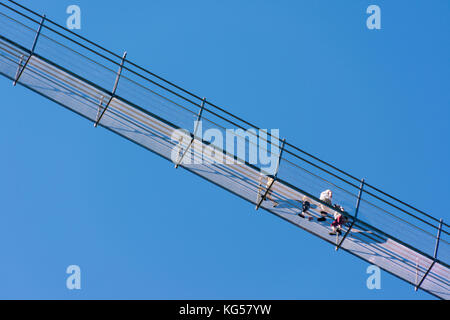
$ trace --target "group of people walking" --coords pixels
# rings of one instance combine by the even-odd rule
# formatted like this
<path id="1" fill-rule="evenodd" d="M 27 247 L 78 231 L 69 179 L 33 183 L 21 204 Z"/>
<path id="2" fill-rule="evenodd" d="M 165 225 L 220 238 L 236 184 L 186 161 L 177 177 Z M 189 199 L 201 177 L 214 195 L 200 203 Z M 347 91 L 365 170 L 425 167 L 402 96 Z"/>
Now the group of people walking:
<path id="1" fill-rule="evenodd" d="M 321 222 L 326 221 L 330 207 L 333 208 L 332 213 L 334 219 L 331 224 L 332 230 L 329 234 L 331 235 L 342 234 L 342 228 L 348 220 L 346 216 L 342 213 L 345 211 L 343 207 L 337 204 L 333 205 L 332 200 L 333 194 L 331 190 L 327 189 L 321 193 L 319 199 L 325 204 L 320 204 L 320 217 L 316 219 Z M 305 218 L 305 213 L 310 209 L 311 205 L 307 198 L 304 196 L 302 203 L 302 212 L 298 215 Z M 312 217 L 309 217 L 309 220 L 312 220 Z"/>
<path id="2" fill-rule="evenodd" d="M 332 204 L 333 192 L 328 189 L 321 193 L 319 198 L 322 203 L 319 205 L 320 209 L 320 217 L 316 220 L 320 222 L 326 221 L 326 219 L 330 210 L 333 217 L 333 221 L 331 224 L 332 231 L 329 234 L 331 235 L 342 234 L 342 228 L 348 221 L 347 217 L 342 213 L 345 211 L 343 207 L 337 204 Z M 266 187 L 268 191 L 266 195 L 264 200 L 271 200 L 273 207 L 277 207 L 279 204 L 273 197 L 272 193 L 271 188 L 274 182 L 273 177 L 268 177 L 266 183 Z M 311 203 L 306 196 L 302 200 L 302 211 L 298 215 L 303 218 L 306 218 L 306 214 L 311 207 Z M 309 215 L 308 220 L 313 220 L 313 216 Z M 261 180 L 260 183 L 261 186 Z"/>

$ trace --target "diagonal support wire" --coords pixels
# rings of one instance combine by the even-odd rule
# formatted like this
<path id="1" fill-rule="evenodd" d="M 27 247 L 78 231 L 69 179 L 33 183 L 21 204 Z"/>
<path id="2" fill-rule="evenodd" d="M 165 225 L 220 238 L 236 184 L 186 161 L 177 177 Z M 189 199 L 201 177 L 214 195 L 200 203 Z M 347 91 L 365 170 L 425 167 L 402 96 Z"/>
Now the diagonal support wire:
<path id="1" fill-rule="evenodd" d="M 255 210 L 258 210 L 260 207 L 262 203 L 266 198 L 276 180 L 277 180 L 277 176 L 279 171 L 280 161 L 281 163 L 282 155 L 284 150 L 285 144 L 285 139 L 283 139 L 282 144 L 282 145 L 278 159 L 277 166 L 275 171 L 275 175 L 273 177 L 269 176 L 267 177 L 272 178 L 272 180 L 268 186 L 264 194 L 259 200 L 255 208 Z M 258 191 L 258 195 L 259 197 L 259 193 Z"/>
<path id="2" fill-rule="evenodd" d="M 198 126 L 202 116 L 203 111 L 205 106 L 206 100 L 206 98 L 203 98 L 201 105 L 201 107 L 197 116 L 197 119 L 196 124 L 194 130 L 193 137 L 192 137 L 190 142 L 184 151 L 182 155 L 175 165 L 175 169 L 177 169 L 183 160 L 184 158 L 191 146 L 194 141 L 197 134 Z"/>
<path id="3" fill-rule="evenodd" d="M 432 269 L 435 264 L 437 260 L 437 257 L 440 239 L 441 232 L 443 223 L 443 219 L 441 219 L 440 222 L 436 240 L 436 242 L 434 254 L 434 258 L 432 263 L 423 277 L 419 283 L 415 288 L 415 291 L 417 291 L 420 287 Z"/>
<path id="4" fill-rule="evenodd" d="M 101 113 L 100 116 L 97 116 L 97 119 L 95 123 L 94 122 L 94 127 L 97 127 L 104 114 L 108 108 L 112 100 L 115 96 L 115 95 L 118 85 L 122 72 L 124 63 L 127 55 L 127 52 L 124 52 L 119 69 L 117 73 L 113 89 L 112 94 L 108 102 Z M 100 105 L 99 109 L 101 107 L 101 103 Z"/>
<path id="5" fill-rule="evenodd" d="M 350 226 L 340 242 L 337 245 L 335 249 L 337 252 L 339 249 L 348 235 L 349 235 L 353 227 L 357 220 L 357 216 L 359 211 L 360 203 L 363 191 L 364 183 L 365 185 L 365 180 L 363 179 L 362 178 L 356 205 L 354 218 L 351 225 Z"/>
<path id="6" fill-rule="evenodd" d="M 31 58 L 34 54 L 35 49 L 37 44 L 37 42 L 41 33 L 42 28 L 46 18 L 45 14 L 44 16 L 43 14 L 41 22 L 39 26 L 29 55 L 25 63 L 21 69 L 21 65 L 23 60 L 23 55 L 19 63 L 17 74 L 15 79 L 13 83 L 13 87 L 14 85 L 15 87 L 26 68 Z"/>

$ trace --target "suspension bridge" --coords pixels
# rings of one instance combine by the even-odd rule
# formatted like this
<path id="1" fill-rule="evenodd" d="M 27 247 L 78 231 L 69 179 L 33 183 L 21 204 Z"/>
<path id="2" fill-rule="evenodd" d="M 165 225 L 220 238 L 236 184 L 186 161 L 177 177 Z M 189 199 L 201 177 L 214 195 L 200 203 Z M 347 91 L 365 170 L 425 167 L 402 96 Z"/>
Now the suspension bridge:
<path id="1" fill-rule="evenodd" d="M 411 284 L 415 290 L 422 290 L 441 299 L 450 299 L 449 240 L 449 225 L 437 218 L 326 162 L 283 139 L 266 132 L 262 134 L 258 127 L 206 99 L 184 89 L 127 59 L 126 54 L 117 54 L 71 31 L 51 20 L 14 1 L 0 1 L 0 73 L 14 84 L 23 86 L 83 117 L 97 126 L 111 131 L 170 161 L 174 166 L 183 168 L 253 204 L 249 209 L 265 210 L 329 243 L 332 250 L 343 250 L 382 269 Z M 277 160 L 275 170 L 271 173 L 261 164 L 248 161 L 248 152 L 240 154 L 205 139 L 192 124 L 201 121 L 203 129 L 213 129 L 226 135 L 227 128 L 243 129 L 234 131 L 235 139 L 242 142 L 248 141 Z M 344 216 L 349 218 L 340 235 L 330 235 L 332 216 L 337 209 L 319 198 L 320 192 L 328 189 L 333 190 L 333 200 L 345 207 Z M 306 200 L 311 204 L 306 214 L 310 219 L 301 217 L 303 204 Z M 327 212 L 327 219 L 320 222 L 321 211 Z M 181 128 L 185 136 L 174 140 Z M 268 197 L 279 203 L 275 207 Z M 217 162 L 217 155 L 226 160 Z M 252 139 L 251 134 L 257 135 L 257 140 Z M 254 141 L 265 141 L 264 145 Z"/>

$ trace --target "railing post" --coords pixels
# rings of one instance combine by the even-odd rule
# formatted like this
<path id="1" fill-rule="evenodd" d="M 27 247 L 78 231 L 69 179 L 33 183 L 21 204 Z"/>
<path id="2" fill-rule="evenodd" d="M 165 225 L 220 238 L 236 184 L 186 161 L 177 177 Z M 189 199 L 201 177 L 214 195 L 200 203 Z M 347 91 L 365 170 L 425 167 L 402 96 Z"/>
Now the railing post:
<path id="1" fill-rule="evenodd" d="M 24 61 L 25 55 L 21 55 L 19 62 L 17 71 L 14 79 L 16 80 L 13 83 L 14 86 L 15 84 L 19 78 L 19 74 L 20 74 L 22 68 L 22 64 Z"/>
<path id="2" fill-rule="evenodd" d="M 415 288 L 415 291 L 417 291 L 420 287 L 426 278 L 433 267 L 437 260 L 438 249 L 439 245 L 441 232 L 443 223 L 443 219 L 440 219 L 440 222 L 436 239 L 435 249 L 434 252 L 433 261 L 425 274 L 419 283 Z"/>
<path id="3" fill-rule="evenodd" d="M 100 100 L 98 107 L 97 116 L 96 114 L 96 119 L 98 119 L 102 110 L 102 108 L 105 97 L 104 95 L 101 95 Z"/>
<path id="4" fill-rule="evenodd" d="M 415 281 L 416 287 L 418 283 L 419 269 L 419 259 L 420 258 L 416 257 L 416 276 Z"/>
<path id="5" fill-rule="evenodd" d="M 258 210 L 260 207 L 262 203 L 266 198 L 276 180 L 277 180 L 277 176 L 279 171 L 280 161 L 281 163 L 282 155 L 284 150 L 285 144 L 285 139 L 283 139 L 282 144 L 282 145 L 278 159 L 277 165 L 274 176 L 273 176 L 272 180 L 268 186 L 263 196 L 258 200 L 256 201 L 258 202 L 255 208 L 255 210 Z M 258 199 L 259 197 L 259 189 L 258 191 Z"/>
<path id="6" fill-rule="evenodd" d="M 197 119 L 194 130 L 193 135 L 190 142 L 184 151 L 182 155 L 175 165 L 175 169 L 177 169 L 181 163 L 184 157 L 188 151 L 194 141 L 197 134 L 198 127 L 199 123 L 201 120 L 202 114 L 205 106 L 206 100 L 206 98 L 203 98 L 201 105 L 201 107 L 197 116 Z"/>
<path id="7" fill-rule="evenodd" d="M 356 205 L 354 218 L 351 225 L 350 226 L 345 234 L 342 239 L 336 247 L 335 250 L 338 251 L 344 241 L 351 231 L 355 223 L 356 223 L 360 205 L 361 197 L 362 197 L 363 189 L 365 182 L 364 178 L 363 180 L 362 178 Z"/>
<path id="8" fill-rule="evenodd" d="M 435 247 L 434 255 L 434 259 L 437 259 L 438 250 L 439 246 L 441 232 L 443 223 L 443 219 L 440 219 L 440 221 L 437 237 Z"/>
<path id="9" fill-rule="evenodd" d="M 41 22 L 36 33 L 30 53 L 23 67 L 21 69 L 21 64 L 23 60 L 23 56 L 22 55 L 21 59 L 19 63 L 18 70 L 16 77 L 13 83 L 13 86 L 16 86 L 25 69 L 34 53 L 37 43 L 38 40 L 41 33 L 42 28 L 45 21 L 46 16 L 44 15 L 43 14 Z"/>
<path id="10" fill-rule="evenodd" d="M 112 94 L 108 102 L 101 113 L 99 117 L 97 114 L 97 118 L 95 124 L 94 122 L 94 127 L 97 127 L 99 123 L 110 104 L 115 95 L 118 85 L 122 72 L 124 63 L 128 52 L 124 52 L 118 71 L 116 77 L 114 85 L 112 92 Z M 99 112 L 103 101 L 103 98 L 99 106 Z"/>

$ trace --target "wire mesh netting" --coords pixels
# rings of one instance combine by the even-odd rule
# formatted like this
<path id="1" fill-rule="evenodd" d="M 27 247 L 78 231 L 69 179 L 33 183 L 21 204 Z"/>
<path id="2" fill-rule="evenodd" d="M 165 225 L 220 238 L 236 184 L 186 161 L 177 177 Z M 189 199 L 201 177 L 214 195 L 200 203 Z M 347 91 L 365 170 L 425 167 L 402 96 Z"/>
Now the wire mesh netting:
<path id="1" fill-rule="evenodd" d="M 169 82 L 116 54 L 72 33 L 48 19 L 45 19 L 12 1 L 0 5 L 0 71 L 3 75 L 96 123 L 148 149 L 252 203 L 282 218 L 338 247 L 379 266 L 406 281 L 436 296 L 446 299 L 450 297 L 449 270 L 449 225 L 321 160 L 293 145 L 283 141 L 278 132 L 263 130 L 219 107 Z M 347 239 L 329 236 L 330 222 L 336 210 L 319 199 L 321 192 L 328 189 L 333 191 L 333 202 L 342 205 L 350 222 L 344 229 Z M 305 200 L 311 202 L 311 210 L 307 213 L 313 218 L 321 217 L 321 211 L 327 212 L 327 222 L 304 219 L 300 215 Z M 275 200 L 279 206 L 272 206 Z"/>

